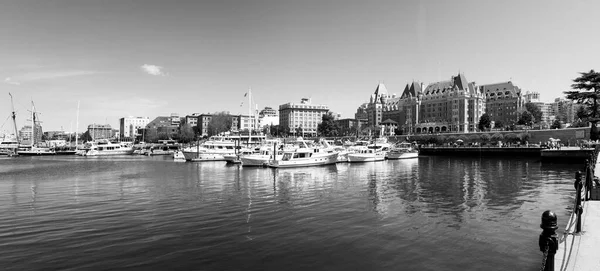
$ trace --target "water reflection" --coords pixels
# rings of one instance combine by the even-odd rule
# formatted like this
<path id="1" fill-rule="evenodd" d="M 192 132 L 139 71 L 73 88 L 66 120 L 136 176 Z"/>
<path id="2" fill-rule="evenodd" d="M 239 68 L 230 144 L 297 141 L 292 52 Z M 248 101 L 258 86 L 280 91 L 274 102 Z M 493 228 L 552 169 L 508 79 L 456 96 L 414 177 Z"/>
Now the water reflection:
<path id="1" fill-rule="evenodd" d="M 18 159 L 5 161 L 14 165 L 1 165 L 0 193 L 11 195 L 0 199 L 0 220 L 9 222 L 0 226 L 0 235 L 4 238 L 0 248 L 13 261 L 15 270 L 48 269 L 113 269 L 117 266 L 166 267 L 176 261 L 184 270 L 202 266 L 213 270 L 241 269 L 308 269 L 326 266 L 336 269 L 390 270 L 390 266 L 401 266 L 408 270 L 432 269 L 443 270 L 450 261 L 456 269 L 484 269 L 475 258 L 496 270 L 525 269 L 538 264 L 539 252 L 534 245 L 539 232 L 539 209 L 560 209 L 572 200 L 572 168 L 526 159 L 422 157 L 417 159 L 290 169 L 248 168 L 228 166 L 221 162 L 193 163 L 176 163 L 160 158 L 149 157 L 143 159 Z M 441 263 L 430 260 L 434 253 Z M 506 263 L 506 257 L 520 259 Z M 291 268 L 289 262 L 299 263 Z"/>

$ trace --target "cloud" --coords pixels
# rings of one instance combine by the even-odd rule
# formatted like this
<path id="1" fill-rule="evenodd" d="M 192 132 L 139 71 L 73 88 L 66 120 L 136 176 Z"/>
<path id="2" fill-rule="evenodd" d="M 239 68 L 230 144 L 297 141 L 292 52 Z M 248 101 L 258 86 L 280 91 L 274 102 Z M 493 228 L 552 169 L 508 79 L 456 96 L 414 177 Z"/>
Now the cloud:
<path id="1" fill-rule="evenodd" d="M 4 82 L 8 84 L 15 85 L 20 85 L 20 82 L 14 81 L 12 78 L 8 77 L 6 78 L 5 78 Z"/>
<path id="2" fill-rule="evenodd" d="M 165 76 L 168 75 L 164 72 L 163 71 L 163 67 L 155 65 L 147 64 L 145 64 L 140 67 L 145 73 L 156 76 Z"/>

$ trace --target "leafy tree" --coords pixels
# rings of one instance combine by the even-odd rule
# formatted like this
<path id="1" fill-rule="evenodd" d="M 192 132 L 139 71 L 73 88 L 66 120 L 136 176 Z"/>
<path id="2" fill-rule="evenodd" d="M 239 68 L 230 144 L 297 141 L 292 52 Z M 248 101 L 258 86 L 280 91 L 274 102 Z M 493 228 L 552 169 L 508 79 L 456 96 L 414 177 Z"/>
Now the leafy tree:
<path id="1" fill-rule="evenodd" d="M 340 128 L 337 122 L 335 122 L 333 114 L 330 111 L 328 114 L 324 114 L 322 117 L 322 122 L 318 125 L 317 129 L 320 135 L 329 137 L 330 136 L 336 136 L 339 134 Z"/>
<path id="2" fill-rule="evenodd" d="M 190 141 L 194 139 L 194 132 L 192 128 L 189 124 L 185 123 L 184 123 L 180 125 L 179 130 L 178 137 L 179 135 L 179 140 L 184 143 L 190 142 Z"/>
<path id="3" fill-rule="evenodd" d="M 218 134 L 223 132 L 230 131 L 232 126 L 232 120 L 230 115 L 229 112 L 221 111 L 223 112 L 215 112 L 207 126 L 208 134 L 209 136 L 218 135 Z"/>
<path id="4" fill-rule="evenodd" d="M 200 131 L 200 127 L 201 126 L 197 125 L 193 127 L 192 126 L 193 133 L 196 135 L 201 135 L 202 133 L 201 129 Z"/>
<path id="5" fill-rule="evenodd" d="M 530 137 L 529 133 L 521 133 L 518 135 L 521 141 L 521 143 L 526 143 L 530 138 Z"/>
<path id="6" fill-rule="evenodd" d="M 504 140 L 504 136 L 500 133 L 496 133 L 491 136 L 491 139 L 493 142 L 500 141 Z"/>
<path id="7" fill-rule="evenodd" d="M 504 128 L 504 123 L 502 121 L 498 120 L 499 121 L 495 121 L 494 127 L 498 129 L 500 129 Z"/>
<path id="8" fill-rule="evenodd" d="M 536 104 L 529 102 L 525 104 L 525 108 L 530 114 L 531 112 L 532 118 L 533 118 L 531 122 L 534 123 L 536 123 L 542 120 L 543 113 L 542 112 L 539 107 Z"/>
<path id="9" fill-rule="evenodd" d="M 509 133 L 504 136 L 504 140 L 507 142 L 512 143 L 516 143 L 520 141 L 520 139 L 518 135 L 513 133 Z"/>
<path id="10" fill-rule="evenodd" d="M 491 140 L 491 136 L 488 134 L 482 134 L 481 133 L 480 138 L 483 143 L 487 143 L 488 142 Z"/>
<path id="11" fill-rule="evenodd" d="M 589 139 L 594 140 L 598 139 L 598 131 L 596 124 L 598 121 L 598 115 L 599 107 L 598 100 L 600 96 L 600 73 L 593 70 L 588 71 L 590 72 L 581 72 L 579 77 L 578 77 L 573 80 L 574 84 L 571 85 L 572 91 L 565 91 L 566 98 L 575 101 L 576 103 L 584 105 L 591 113 L 589 116 L 589 121 L 593 123 Z"/>
<path id="12" fill-rule="evenodd" d="M 490 116 L 486 113 L 484 113 L 480 118 L 479 122 L 478 127 L 480 131 L 483 131 L 490 128 L 491 126 L 491 121 Z"/>
<path id="13" fill-rule="evenodd" d="M 524 111 L 521 115 L 518 121 L 518 124 L 523 125 L 531 126 L 533 124 L 534 118 L 533 120 L 533 115 L 528 111 Z"/>
<path id="14" fill-rule="evenodd" d="M 91 141 L 93 140 L 89 132 L 90 131 L 86 131 L 86 133 L 85 131 L 81 137 L 81 140 L 84 142 Z"/>
<path id="15" fill-rule="evenodd" d="M 550 129 L 563 129 L 562 124 L 559 119 L 555 119 L 550 127 Z"/>

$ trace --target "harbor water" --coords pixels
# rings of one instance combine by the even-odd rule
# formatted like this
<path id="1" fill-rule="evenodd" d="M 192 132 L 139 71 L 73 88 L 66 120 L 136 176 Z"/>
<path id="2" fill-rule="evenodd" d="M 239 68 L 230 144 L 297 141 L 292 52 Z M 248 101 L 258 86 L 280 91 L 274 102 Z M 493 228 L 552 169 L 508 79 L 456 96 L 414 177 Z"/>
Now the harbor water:
<path id="1" fill-rule="evenodd" d="M 540 216 L 544 210 L 551 209 L 559 215 L 559 227 L 564 228 L 573 200 L 573 181 L 575 173 L 583 165 L 543 163 L 535 158 L 487 158 L 421 157 L 417 159 L 290 169 L 246 168 L 237 165 L 229 166 L 223 162 L 175 163 L 168 157 L 56 157 L 0 158 L 0 265 L 3 270 L 349 270 L 539 270 L 542 259 L 538 246 Z"/>

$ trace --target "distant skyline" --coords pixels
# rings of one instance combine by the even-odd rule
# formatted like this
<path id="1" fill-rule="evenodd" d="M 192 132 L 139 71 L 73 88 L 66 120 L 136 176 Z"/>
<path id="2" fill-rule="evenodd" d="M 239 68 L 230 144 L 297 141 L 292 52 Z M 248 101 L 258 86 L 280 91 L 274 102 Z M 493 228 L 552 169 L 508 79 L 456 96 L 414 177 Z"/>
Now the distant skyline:
<path id="1" fill-rule="evenodd" d="M 400 95 L 405 85 L 414 80 L 425 84 L 448 79 L 461 71 L 469 81 L 486 84 L 511 80 L 524 91 L 540 92 L 543 100 L 549 102 L 563 95 L 580 72 L 600 69 L 599 1 L 354 1 L 350 0 L 294 1 L 277 0 L 157 1 L 153 0 L 133 1 L 47 1 L 10 0 L 2 2 L 0 10 L 0 103 L 1 133 L 12 131 L 9 91 L 14 97 L 19 129 L 26 123 L 32 99 L 35 103 L 45 130 L 75 130 L 77 105 L 80 100 L 79 131 L 83 132 L 90 123 L 109 124 L 118 130 L 118 118 L 130 116 L 156 117 L 177 113 L 181 115 L 227 111 L 236 114 L 248 114 L 246 93 L 250 87 L 259 109 L 310 98 L 314 104 L 325 104 L 345 118 L 353 116 L 357 107 L 368 100 L 379 82 L 384 82 L 390 94 Z"/>

